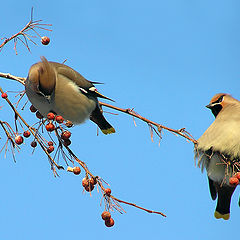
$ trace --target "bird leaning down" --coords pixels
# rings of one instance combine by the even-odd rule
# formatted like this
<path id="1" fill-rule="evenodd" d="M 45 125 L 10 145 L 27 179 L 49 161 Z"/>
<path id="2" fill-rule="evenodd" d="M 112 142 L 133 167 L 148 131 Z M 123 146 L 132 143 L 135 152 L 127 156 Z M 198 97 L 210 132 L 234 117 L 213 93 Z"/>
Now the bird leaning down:
<path id="1" fill-rule="evenodd" d="M 50 111 L 61 116 L 65 119 L 70 121 L 74 124 L 78 124 L 82 123 L 89 118 L 98 125 L 98 126 L 104 134 L 108 134 L 115 133 L 115 129 L 107 122 L 103 115 L 97 97 L 111 100 L 98 92 L 91 81 L 86 80 L 81 74 L 69 67 L 63 64 L 55 62 L 49 62 L 45 57 L 41 57 L 42 61 L 32 65 L 29 71 L 27 79 L 25 83 L 25 88 L 27 96 L 32 104 L 45 118 Z"/>
<path id="2" fill-rule="evenodd" d="M 240 102 L 228 94 L 221 93 L 214 96 L 206 107 L 210 109 L 215 117 L 215 120 L 199 139 L 198 143 L 195 147 L 195 158 L 198 159 L 198 166 L 203 169 L 206 168 L 209 184 L 210 193 L 213 200 L 217 199 L 217 206 L 214 215 L 217 219 L 222 218 L 227 221 L 230 216 L 230 206 L 231 198 L 236 186 L 229 183 L 229 179 L 239 171 L 240 163 Z"/>

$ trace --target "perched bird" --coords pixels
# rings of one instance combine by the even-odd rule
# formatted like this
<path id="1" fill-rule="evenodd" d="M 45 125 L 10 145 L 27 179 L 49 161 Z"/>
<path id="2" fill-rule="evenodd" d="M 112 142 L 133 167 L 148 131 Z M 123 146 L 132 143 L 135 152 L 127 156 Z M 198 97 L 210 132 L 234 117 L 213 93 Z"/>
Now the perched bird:
<path id="1" fill-rule="evenodd" d="M 97 124 L 104 134 L 114 133 L 115 129 L 110 125 L 104 117 L 100 108 L 98 100 L 98 97 L 111 100 L 98 92 L 91 81 L 86 80 L 81 74 L 69 67 L 63 64 L 55 62 L 49 62 L 45 57 L 41 57 L 42 61 L 32 65 L 29 71 L 25 86 L 26 93 L 30 101 L 33 105 L 45 118 L 50 111 L 61 116 L 65 119 L 70 121 L 74 124 L 78 124 L 83 123 L 86 119 L 90 118 L 93 122 Z"/>
<path id="2" fill-rule="evenodd" d="M 230 184 L 229 179 L 239 170 L 240 154 L 240 102 L 228 94 L 220 93 L 214 96 L 206 107 L 210 109 L 215 117 L 215 120 L 199 139 L 195 147 L 195 158 L 198 159 L 198 166 L 203 169 L 206 168 L 211 196 L 214 201 L 217 197 L 217 204 L 214 216 L 218 219 L 221 218 L 228 220 L 230 216 L 230 206 L 231 198 L 236 186 Z"/>

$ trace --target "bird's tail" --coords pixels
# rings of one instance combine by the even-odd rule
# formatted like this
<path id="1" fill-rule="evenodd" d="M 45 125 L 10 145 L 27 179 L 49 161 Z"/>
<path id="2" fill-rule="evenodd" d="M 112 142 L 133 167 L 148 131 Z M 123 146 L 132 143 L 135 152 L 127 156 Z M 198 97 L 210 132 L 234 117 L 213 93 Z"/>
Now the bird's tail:
<path id="1" fill-rule="evenodd" d="M 235 189 L 235 187 L 224 186 L 220 186 L 218 190 L 218 197 L 217 206 L 214 214 L 215 218 L 219 219 L 222 218 L 225 220 L 228 220 L 230 217 L 230 208 L 231 198 L 233 193 Z"/>
<path id="2" fill-rule="evenodd" d="M 109 124 L 103 115 L 101 110 L 100 109 L 98 105 L 92 113 L 90 117 L 90 120 L 97 124 L 98 126 L 104 134 L 108 134 L 115 133 L 115 129 Z"/>

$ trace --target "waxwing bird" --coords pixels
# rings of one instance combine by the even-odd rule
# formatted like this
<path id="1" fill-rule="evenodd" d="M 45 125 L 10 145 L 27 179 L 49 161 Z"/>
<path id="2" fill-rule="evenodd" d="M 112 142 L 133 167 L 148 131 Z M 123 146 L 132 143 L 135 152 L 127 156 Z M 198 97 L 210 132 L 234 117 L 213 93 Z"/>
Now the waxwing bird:
<path id="1" fill-rule="evenodd" d="M 195 147 L 195 158 L 198 159 L 198 166 L 207 171 L 210 193 L 213 200 L 217 199 L 217 206 L 214 215 L 217 219 L 222 218 L 227 221 L 230 216 L 230 204 L 232 195 L 236 187 L 229 183 L 229 178 L 239 171 L 240 155 L 240 102 L 228 94 L 221 93 L 214 96 L 206 107 L 210 109 L 215 117 L 215 120 L 199 139 Z"/>
<path id="2" fill-rule="evenodd" d="M 90 118 L 93 122 L 97 124 L 104 134 L 114 133 L 115 129 L 110 125 L 104 117 L 100 108 L 98 100 L 98 97 L 111 100 L 98 92 L 91 81 L 86 80 L 81 74 L 69 67 L 63 64 L 55 62 L 49 62 L 45 57 L 41 57 L 42 61 L 32 65 L 29 71 L 27 79 L 25 83 L 25 88 L 27 96 L 33 105 L 45 118 L 50 111 L 61 116 L 65 119 L 70 121 L 74 124 L 78 124 L 83 123 L 86 119 Z"/>

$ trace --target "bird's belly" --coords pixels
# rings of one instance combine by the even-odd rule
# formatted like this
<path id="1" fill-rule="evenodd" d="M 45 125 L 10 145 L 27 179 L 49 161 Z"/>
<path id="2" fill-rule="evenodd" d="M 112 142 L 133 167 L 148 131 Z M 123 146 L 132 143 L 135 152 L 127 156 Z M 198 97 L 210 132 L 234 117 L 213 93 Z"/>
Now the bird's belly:
<path id="1" fill-rule="evenodd" d="M 59 104 L 53 104 L 53 109 L 52 109 L 56 114 L 60 115 L 66 120 L 68 120 L 74 123 L 74 124 L 78 124 L 83 123 L 86 119 L 90 117 L 91 112 L 96 108 L 96 101 L 90 99 L 84 95 L 81 94 L 81 97 L 79 97 L 79 92 L 78 95 L 74 97 L 73 96 L 57 95 L 55 97 L 55 102 Z"/>

